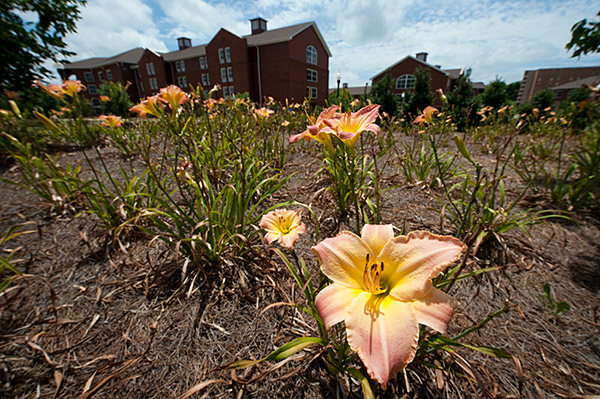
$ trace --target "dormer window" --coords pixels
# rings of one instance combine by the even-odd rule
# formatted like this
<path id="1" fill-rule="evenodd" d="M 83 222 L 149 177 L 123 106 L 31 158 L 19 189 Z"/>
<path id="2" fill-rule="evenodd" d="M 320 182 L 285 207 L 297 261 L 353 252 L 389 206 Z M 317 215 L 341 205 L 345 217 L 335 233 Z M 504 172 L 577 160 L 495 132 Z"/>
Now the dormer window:
<path id="1" fill-rule="evenodd" d="M 316 65 L 317 63 L 317 51 L 315 47 L 311 45 L 308 45 L 306 49 L 306 60 L 308 63 Z"/>
<path id="2" fill-rule="evenodd" d="M 415 75 L 405 74 L 397 78 L 396 85 L 396 89 L 413 89 L 415 85 L 416 79 Z"/>

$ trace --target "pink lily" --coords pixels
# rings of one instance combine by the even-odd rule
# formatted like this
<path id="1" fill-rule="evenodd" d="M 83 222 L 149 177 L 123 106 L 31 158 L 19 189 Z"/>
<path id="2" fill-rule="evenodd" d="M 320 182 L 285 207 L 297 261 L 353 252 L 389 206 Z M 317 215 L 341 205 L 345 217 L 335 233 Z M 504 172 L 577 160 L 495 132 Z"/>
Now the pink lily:
<path id="1" fill-rule="evenodd" d="M 379 110 L 380 106 L 376 104 L 372 104 L 365 107 L 356 112 L 348 112 L 323 121 L 327 126 L 320 130 L 324 133 L 334 134 L 341 138 L 344 143 L 353 149 L 362 132 L 365 131 L 370 131 L 379 136 L 380 131 L 380 127 L 374 123 L 379 115 Z"/>
<path id="2" fill-rule="evenodd" d="M 348 343 L 359 356 L 367 368 L 369 375 L 385 387 L 389 380 L 412 361 L 416 353 L 419 335 L 419 323 L 444 333 L 453 314 L 455 303 L 453 298 L 433 286 L 432 281 L 440 272 L 458 259 L 465 248 L 464 244 L 456 238 L 436 235 L 423 231 L 412 232 L 405 236 L 394 237 L 393 227 L 389 225 L 364 225 L 360 237 L 346 230 L 333 238 L 328 238 L 312 248 L 321 262 L 322 271 L 334 282 L 317 294 L 316 305 L 327 329 L 340 322 L 345 321 Z"/>

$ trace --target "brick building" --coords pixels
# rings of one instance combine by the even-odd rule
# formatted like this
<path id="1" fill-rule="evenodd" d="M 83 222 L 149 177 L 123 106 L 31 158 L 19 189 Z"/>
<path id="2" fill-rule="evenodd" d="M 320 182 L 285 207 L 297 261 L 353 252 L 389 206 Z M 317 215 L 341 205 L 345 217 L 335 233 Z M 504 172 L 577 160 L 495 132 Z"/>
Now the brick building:
<path id="1" fill-rule="evenodd" d="M 440 65 L 432 65 L 427 62 L 428 53 L 424 52 L 420 52 L 414 57 L 409 55 L 371 78 L 373 84 L 384 77 L 389 70 L 395 82 L 392 90 L 395 95 L 401 97 L 405 91 L 413 91 L 416 80 L 414 73 L 416 69 L 420 67 L 428 70 L 431 78 L 431 87 L 434 94 L 434 105 L 440 107 L 442 104 L 438 94 L 434 92 L 438 89 L 442 89 L 445 94 L 454 89 L 458 77 L 463 73 L 463 69 L 448 69 L 442 70 Z M 478 94 L 481 89 L 486 87 L 480 82 L 473 83 L 474 94 Z"/>
<path id="2" fill-rule="evenodd" d="M 600 66 L 594 67 L 555 68 L 533 70 L 525 71 L 522 80 L 516 104 L 520 105 L 530 101 L 536 93 L 544 89 L 549 88 L 553 90 L 555 94 L 555 101 L 559 102 L 567 98 L 571 90 L 580 87 L 586 83 L 592 84 L 596 81 L 600 81 Z"/>
<path id="3" fill-rule="evenodd" d="M 63 79 L 74 77 L 89 87 L 85 95 L 91 98 L 95 105 L 100 103 L 97 88 L 103 81 L 131 82 L 128 92 L 133 101 L 156 94 L 159 89 L 172 83 L 186 89 L 191 85 L 200 85 L 208 90 L 218 83 L 222 88 L 219 94 L 226 98 L 233 94 L 248 92 L 251 99 L 259 102 L 267 95 L 281 101 L 288 99 L 294 102 L 302 102 L 307 97 L 311 103 L 322 105 L 327 97 L 330 52 L 314 21 L 272 30 L 267 30 L 267 21 L 261 18 L 251 19 L 251 34 L 240 37 L 222 28 L 208 43 L 192 47 L 191 39 L 183 37 L 178 39 L 178 50 L 166 53 L 158 53 L 148 49 L 137 48 L 112 57 L 87 59 L 66 64 L 58 72 Z"/>

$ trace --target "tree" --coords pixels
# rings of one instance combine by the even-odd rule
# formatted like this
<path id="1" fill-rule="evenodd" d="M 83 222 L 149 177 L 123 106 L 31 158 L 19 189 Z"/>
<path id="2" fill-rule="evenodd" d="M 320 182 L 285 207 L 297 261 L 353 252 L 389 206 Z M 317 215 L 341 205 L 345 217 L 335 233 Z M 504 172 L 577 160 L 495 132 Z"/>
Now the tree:
<path id="1" fill-rule="evenodd" d="M 521 81 L 517 81 L 509 84 L 506 87 L 506 92 L 507 98 L 509 101 L 516 102 L 517 100 L 521 84 Z"/>
<path id="2" fill-rule="evenodd" d="M 463 130 L 474 122 L 478 106 L 474 96 L 470 78 L 471 72 L 470 68 L 458 77 L 455 88 L 447 95 L 448 105 L 448 113 L 452 118 L 458 130 Z"/>
<path id="3" fill-rule="evenodd" d="M 566 45 L 566 49 L 569 50 L 574 49 L 572 57 L 579 57 L 583 54 L 594 53 L 600 52 L 600 21 L 592 22 L 588 23 L 587 19 L 583 19 L 575 24 L 571 29 L 572 35 L 571 41 Z M 600 19 L 600 10 L 597 15 Z"/>
<path id="4" fill-rule="evenodd" d="M 124 87 L 120 82 L 104 82 L 99 88 L 99 93 L 104 96 L 108 97 L 108 100 L 102 101 L 101 105 L 102 113 L 109 114 L 125 117 L 129 116 L 130 112 L 129 109 L 134 106 L 127 92 L 128 85 Z"/>
<path id="5" fill-rule="evenodd" d="M 486 86 L 485 91 L 481 95 L 481 99 L 484 106 L 490 106 L 497 110 L 506 105 L 508 99 L 507 90 L 507 86 L 505 82 L 499 78 L 497 78 Z"/>
<path id="6" fill-rule="evenodd" d="M 413 119 L 428 106 L 433 105 L 433 98 L 431 86 L 431 79 L 429 69 L 418 67 L 414 73 L 416 79 L 413 93 L 406 100 L 405 117 L 409 120 Z"/>
<path id="7" fill-rule="evenodd" d="M 392 93 L 392 88 L 394 84 L 394 80 L 389 69 L 381 80 L 379 80 L 374 83 L 369 94 L 369 97 L 373 103 L 381 105 L 381 111 L 387 113 L 391 116 L 395 116 L 397 114 L 398 106 L 398 102 L 396 96 Z"/>
<path id="8" fill-rule="evenodd" d="M 73 52 L 66 50 L 65 35 L 76 31 L 76 22 L 79 18 L 79 7 L 85 4 L 86 0 L 3 0 L 0 4 L 0 89 L 22 90 L 30 85 L 33 79 L 46 77 L 52 72 L 42 65 L 48 60 L 56 62 L 62 57 L 73 55 Z M 36 22 L 26 22 L 22 19 L 24 15 L 33 16 Z"/>
<path id="9" fill-rule="evenodd" d="M 538 91 L 532 98 L 532 104 L 541 111 L 553 105 L 555 96 L 553 91 L 548 88 Z"/>

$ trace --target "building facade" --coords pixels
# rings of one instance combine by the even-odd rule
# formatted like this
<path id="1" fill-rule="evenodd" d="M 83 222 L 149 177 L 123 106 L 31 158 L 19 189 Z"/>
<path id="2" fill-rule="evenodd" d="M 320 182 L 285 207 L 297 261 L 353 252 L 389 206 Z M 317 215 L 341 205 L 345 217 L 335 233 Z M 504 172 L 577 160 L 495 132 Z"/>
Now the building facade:
<path id="1" fill-rule="evenodd" d="M 521 105 L 530 101 L 537 92 L 549 88 L 553 90 L 555 94 L 555 101 L 559 102 L 567 98 L 571 90 L 582 86 L 586 84 L 593 84 L 596 80 L 600 81 L 600 66 L 594 67 L 555 68 L 532 70 L 525 71 L 521 83 L 517 100 L 517 104 Z"/>
<path id="2" fill-rule="evenodd" d="M 399 99 L 406 91 L 414 91 L 414 87 L 416 80 L 414 73 L 417 68 L 423 68 L 429 71 L 431 80 L 431 87 L 434 94 L 434 106 L 441 107 L 442 103 L 439 95 L 436 91 L 440 88 L 445 94 L 454 89 L 457 78 L 464 72 L 464 68 L 442 70 L 440 65 L 432 65 L 427 62 L 428 53 L 424 52 L 420 52 L 414 57 L 409 55 L 379 73 L 371 78 L 373 84 L 382 79 L 389 71 L 395 83 L 391 90 Z M 485 86 L 480 82 L 472 82 L 474 94 L 478 94 Z"/>
<path id="3" fill-rule="evenodd" d="M 328 67 L 331 54 L 315 23 L 309 22 L 272 30 L 267 30 L 267 21 L 261 18 L 251 19 L 251 34 L 240 37 L 223 28 L 206 44 L 193 47 L 190 38 L 178 38 L 178 50 L 166 53 L 158 53 L 148 49 L 137 48 L 109 58 L 93 58 L 66 64 L 58 72 L 63 79 L 76 78 L 89 87 L 85 95 L 99 106 L 99 95 L 97 89 L 102 82 L 115 81 L 125 85 L 129 82 L 128 92 L 133 102 L 157 93 L 161 88 L 173 83 L 184 89 L 199 85 L 208 90 L 217 84 L 222 87 L 218 94 L 226 98 L 237 93 L 248 93 L 251 99 L 258 102 L 268 96 L 280 101 L 302 102 L 306 98 L 313 104 L 323 105 L 327 96 L 329 73 Z"/>

